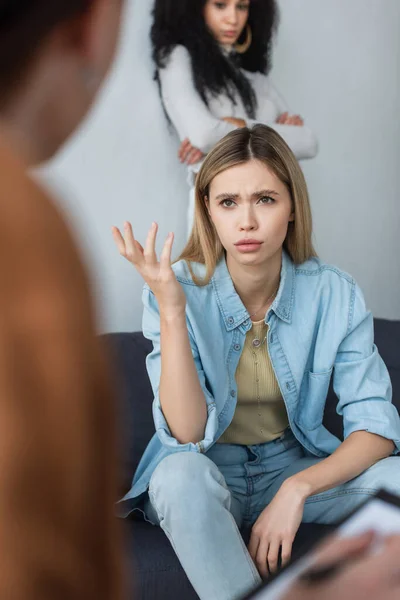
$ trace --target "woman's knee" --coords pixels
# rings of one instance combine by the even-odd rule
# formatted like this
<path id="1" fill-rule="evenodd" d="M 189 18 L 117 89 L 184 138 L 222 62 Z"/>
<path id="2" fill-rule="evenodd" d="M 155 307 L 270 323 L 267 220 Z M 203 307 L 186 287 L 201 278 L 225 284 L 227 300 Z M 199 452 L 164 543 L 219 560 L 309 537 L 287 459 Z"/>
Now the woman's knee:
<path id="1" fill-rule="evenodd" d="M 182 452 L 170 455 L 162 460 L 156 468 L 151 478 L 149 486 L 149 494 L 152 499 L 159 497 L 173 501 L 182 502 L 180 501 L 188 502 L 191 498 L 195 498 L 209 494 L 213 485 L 222 485 L 226 487 L 225 481 L 217 466 L 207 457 L 202 454 L 187 452 Z"/>
<path id="2" fill-rule="evenodd" d="M 366 473 L 368 480 L 368 487 L 376 489 L 382 488 L 395 493 L 400 494 L 400 457 L 392 456 L 381 460 L 371 467 Z"/>

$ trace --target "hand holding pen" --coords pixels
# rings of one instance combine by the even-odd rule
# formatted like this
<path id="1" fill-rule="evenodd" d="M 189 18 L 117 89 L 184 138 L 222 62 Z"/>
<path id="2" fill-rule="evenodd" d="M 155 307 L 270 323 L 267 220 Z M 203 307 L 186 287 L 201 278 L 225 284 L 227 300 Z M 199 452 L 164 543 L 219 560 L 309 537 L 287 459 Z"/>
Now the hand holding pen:
<path id="1" fill-rule="evenodd" d="M 316 560 L 312 567 L 305 572 L 282 600 L 363 600 L 367 598 L 383 600 L 398 600 L 400 596 L 400 536 L 396 535 L 385 538 L 379 552 L 373 552 L 373 544 L 375 540 L 374 532 L 368 532 L 360 536 L 349 538 L 334 538 L 323 544 L 317 554 Z"/>

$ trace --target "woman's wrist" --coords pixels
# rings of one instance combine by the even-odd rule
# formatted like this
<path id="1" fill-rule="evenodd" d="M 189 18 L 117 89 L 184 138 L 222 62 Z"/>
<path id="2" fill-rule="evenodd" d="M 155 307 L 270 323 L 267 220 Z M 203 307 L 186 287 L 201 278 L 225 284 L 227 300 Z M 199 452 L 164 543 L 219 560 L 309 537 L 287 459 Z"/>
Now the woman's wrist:
<path id="1" fill-rule="evenodd" d="M 178 325 L 183 322 L 186 324 L 186 306 L 180 307 L 164 308 L 160 306 L 159 311 L 160 309 L 160 322 L 167 324 Z"/>
<path id="2" fill-rule="evenodd" d="M 304 501 L 313 494 L 312 486 L 310 482 L 300 477 L 301 473 L 290 477 L 282 484 L 282 488 L 286 490 L 288 493 L 296 495 L 302 500 Z"/>

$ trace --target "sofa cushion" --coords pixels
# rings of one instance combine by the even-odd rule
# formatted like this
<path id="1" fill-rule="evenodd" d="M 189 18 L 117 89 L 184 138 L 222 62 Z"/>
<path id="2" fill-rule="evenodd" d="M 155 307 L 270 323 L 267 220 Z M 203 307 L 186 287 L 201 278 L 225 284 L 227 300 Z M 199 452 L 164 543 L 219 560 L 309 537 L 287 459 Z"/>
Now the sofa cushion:
<path id="1" fill-rule="evenodd" d="M 123 495 L 130 489 L 133 475 L 148 443 L 155 431 L 152 414 L 152 406 L 153 396 L 145 365 L 146 356 L 152 350 L 152 344 L 139 332 L 133 333 L 112 333 L 104 336 L 110 355 L 113 379 L 116 387 L 117 407 L 118 457 L 118 473 L 119 495 Z"/>

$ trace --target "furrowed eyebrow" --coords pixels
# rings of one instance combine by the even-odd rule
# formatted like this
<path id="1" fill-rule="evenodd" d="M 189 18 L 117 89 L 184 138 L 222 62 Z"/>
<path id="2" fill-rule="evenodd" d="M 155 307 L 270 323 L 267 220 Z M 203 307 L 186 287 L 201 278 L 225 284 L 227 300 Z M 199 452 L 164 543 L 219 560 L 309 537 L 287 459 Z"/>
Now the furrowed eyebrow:
<path id="1" fill-rule="evenodd" d="M 263 189 L 265 190 L 260 190 L 255 192 L 250 195 L 254 198 L 264 196 L 279 196 L 279 193 L 277 191 L 273 190 Z M 232 199 L 236 199 L 240 198 L 240 195 L 236 193 L 222 193 L 218 195 L 217 195 L 215 199 L 216 200 Z"/>
<path id="2" fill-rule="evenodd" d="M 265 189 L 253 193 L 252 196 L 253 197 L 267 196 L 271 196 L 276 195 L 274 196 L 279 196 L 279 193 L 274 190 L 269 189 Z"/>
<path id="3" fill-rule="evenodd" d="M 222 193 L 218 195 L 217 195 L 215 199 L 217 200 L 228 199 L 236 199 L 240 197 L 239 194 L 229 193 Z"/>

